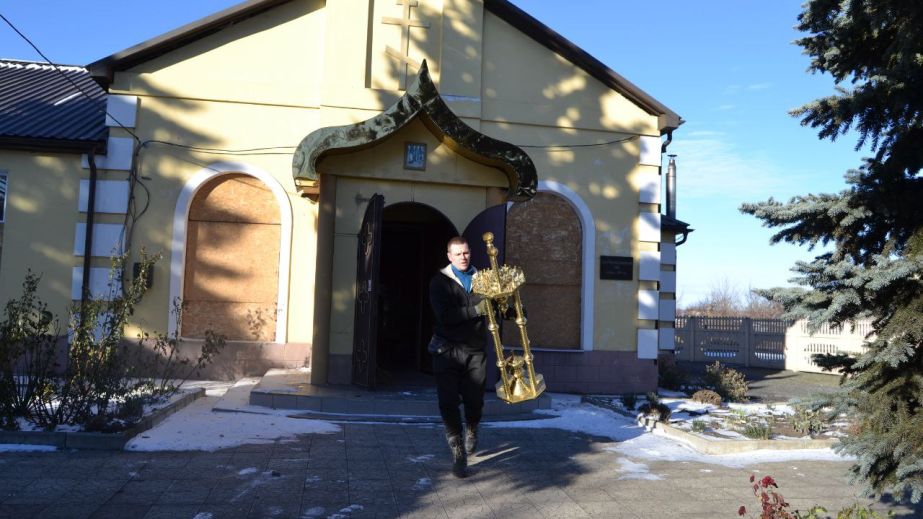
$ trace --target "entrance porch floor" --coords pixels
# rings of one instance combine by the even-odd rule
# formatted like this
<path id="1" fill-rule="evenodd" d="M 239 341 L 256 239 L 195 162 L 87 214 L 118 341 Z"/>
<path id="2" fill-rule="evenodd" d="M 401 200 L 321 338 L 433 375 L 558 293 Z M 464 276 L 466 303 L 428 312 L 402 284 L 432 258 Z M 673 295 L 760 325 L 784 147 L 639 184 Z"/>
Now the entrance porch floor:
<path id="1" fill-rule="evenodd" d="M 299 411 L 292 416 L 333 420 L 436 423 L 440 421 L 435 388 L 423 386 L 394 386 L 378 390 L 370 390 L 353 386 L 313 385 L 307 381 L 309 373 L 305 370 L 293 369 L 270 369 L 250 391 L 249 404 L 258 406 Z M 546 418 L 534 411 L 551 408 L 551 397 L 545 393 L 536 399 L 516 404 L 509 404 L 497 398 L 495 393 L 489 389 L 485 396 L 484 421 L 505 421 L 523 419 Z"/>

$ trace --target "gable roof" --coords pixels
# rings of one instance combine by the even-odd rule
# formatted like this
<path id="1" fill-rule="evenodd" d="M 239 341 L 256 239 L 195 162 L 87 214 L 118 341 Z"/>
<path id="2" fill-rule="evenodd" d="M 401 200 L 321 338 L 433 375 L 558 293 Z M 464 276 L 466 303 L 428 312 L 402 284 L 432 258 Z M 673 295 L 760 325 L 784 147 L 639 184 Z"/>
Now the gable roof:
<path id="1" fill-rule="evenodd" d="M 105 124 L 106 93 L 91 77 L 85 68 L 70 66 L 54 66 L 43 63 L 16 60 L 0 59 L 0 144 L 0 148 L 85 153 L 91 147 L 101 152 L 107 140 L 107 128 Z M 86 95 L 75 88 L 71 81 L 80 87 Z"/>
<path id="2" fill-rule="evenodd" d="M 684 122 L 680 116 L 576 45 L 507 0 L 483 0 L 486 9 L 550 50 L 558 54 L 610 88 L 618 92 L 650 114 L 658 116 L 658 125 L 662 134 L 670 132 Z M 239 4 L 86 65 L 91 75 L 105 87 L 112 81 L 114 72 L 126 69 L 164 54 L 291 0 L 248 0 Z"/>

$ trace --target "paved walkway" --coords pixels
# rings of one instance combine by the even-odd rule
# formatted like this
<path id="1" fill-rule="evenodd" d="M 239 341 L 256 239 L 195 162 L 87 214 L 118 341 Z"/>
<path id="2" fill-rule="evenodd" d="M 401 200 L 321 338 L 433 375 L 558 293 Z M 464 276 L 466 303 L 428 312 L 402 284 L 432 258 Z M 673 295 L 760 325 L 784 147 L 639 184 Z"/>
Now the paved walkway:
<path id="1" fill-rule="evenodd" d="M 648 461 L 611 451 L 613 441 L 554 429 L 485 429 L 480 454 L 473 460 L 474 476 L 462 481 L 449 476 L 450 459 L 440 428 L 430 426 L 344 424 L 339 433 L 303 435 L 298 441 L 246 446 L 215 452 L 136 453 L 79 451 L 47 453 L 0 453 L 0 517 L 83 518 L 187 518 L 206 519 L 261 517 L 299 518 L 334 517 L 341 519 L 366 518 L 539 518 L 604 517 L 609 518 L 736 517 L 740 504 L 756 510 L 747 479 L 751 471 L 775 476 L 792 507 L 805 509 L 817 502 L 834 510 L 858 500 L 846 480 L 847 463 L 814 461 L 758 464 L 744 469 L 689 462 Z M 884 502 L 875 505 L 906 517 L 923 517 L 923 507 L 913 510 Z"/>

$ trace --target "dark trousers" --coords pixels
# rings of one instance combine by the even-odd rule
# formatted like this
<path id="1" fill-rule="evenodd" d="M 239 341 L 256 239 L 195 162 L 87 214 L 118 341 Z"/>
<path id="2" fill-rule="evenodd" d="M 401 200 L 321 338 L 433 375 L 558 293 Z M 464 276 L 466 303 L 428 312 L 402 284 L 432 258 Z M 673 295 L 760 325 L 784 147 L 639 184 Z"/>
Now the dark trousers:
<path id="1" fill-rule="evenodd" d="M 481 420 L 484 397 L 486 374 L 486 355 L 483 351 L 477 352 L 467 352 L 457 347 L 450 349 L 444 353 L 433 358 L 433 370 L 437 384 L 437 393 L 440 412 L 448 435 L 460 435 L 463 430 L 459 405 L 464 404 L 465 422 L 471 426 L 477 426 Z"/>

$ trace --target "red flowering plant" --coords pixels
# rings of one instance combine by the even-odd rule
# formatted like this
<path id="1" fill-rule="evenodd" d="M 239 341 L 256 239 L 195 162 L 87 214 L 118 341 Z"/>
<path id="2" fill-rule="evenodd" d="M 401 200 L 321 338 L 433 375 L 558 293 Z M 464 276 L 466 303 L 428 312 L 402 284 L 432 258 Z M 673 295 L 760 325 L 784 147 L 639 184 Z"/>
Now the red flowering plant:
<path id="1" fill-rule="evenodd" d="M 805 516 L 798 511 L 789 511 L 790 504 L 784 498 L 782 494 L 777 491 L 778 487 L 777 483 L 771 476 L 767 475 L 758 480 L 751 474 L 749 478 L 754 495 L 758 499 L 761 511 L 758 519 L 817 519 L 819 513 L 827 512 L 824 508 L 817 506 L 812 507 Z M 745 506 L 740 506 L 738 510 L 738 516 L 747 516 L 747 510 Z"/>

